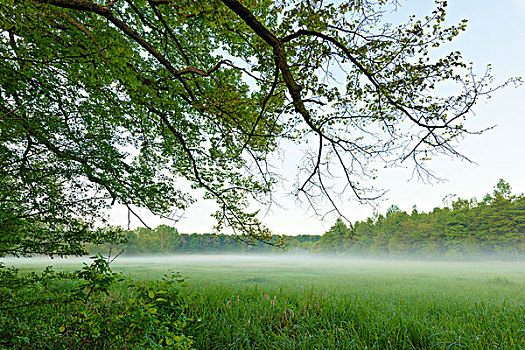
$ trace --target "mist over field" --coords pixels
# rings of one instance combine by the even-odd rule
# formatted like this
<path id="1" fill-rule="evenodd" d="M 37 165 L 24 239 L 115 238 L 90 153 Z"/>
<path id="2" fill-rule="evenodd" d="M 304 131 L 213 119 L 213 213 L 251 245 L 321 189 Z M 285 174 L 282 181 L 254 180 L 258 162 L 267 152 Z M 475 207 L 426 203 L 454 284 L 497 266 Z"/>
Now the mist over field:
<path id="1" fill-rule="evenodd" d="M 183 334 L 191 339 L 195 349 L 223 349 L 227 346 L 233 349 L 314 349 L 485 349 L 495 344 L 501 349 L 525 349 L 525 331 L 523 327 L 523 311 L 525 296 L 525 263 L 492 259 L 484 261 L 417 260 L 404 258 L 360 258 L 337 255 L 304 254 L 216 255 L 180 255 L 118 256 L 110 267 L 130 280 L 111 287 L 107 298 L 130 302 L 132 286 L 159 285 L 159 293 L 165 293 L 166 285 L 175 276 L 176 285 L 169 287 L 172 295 L 184 305 Z M 89 266 L 89 257 L 61 259 L 35 257 L 30 259 L 2 258 L 3 263 L 16 265 L 22 274 L 34 271 L 38 272 L 52 264 L 56 271 L 67 271 Z M 147 288 L 143 305 L 167 298 L 167 294 L 158 294 Z M 102 316 L 95 314 L 97 321 Z"/>
<path id="2" fill-rule="evenodd" d="M 485 276 L 516 275 L 513 277 L 525 278 L 525 263 L 498 259 L 491 255 L 485 258 L 479 257 L 475 260 L 466 260 L 456 261 L 437 259 L 426 259 L 398 256 L 392 257 L 376 256 L 356 257 L 332 254 L 299 254 L 290 253 L 286 254 L 202 254 L 126 256 L 110 257 L 112 270 L 133 274 L 156 275 L 171 271 L 179 272 L 191 278 L 196 274 L 201 278 L 212 278 L 218 273 L 224 274 L 233 273 L 240 275 L 274 274 L 276 278 L 283 271 L 302 273 L 309 272 L 313 277 L 317 273 L 325 279 L 342 274 L 354 274 L 361 275 L 372 273 L 378 276 L 389 275 L 408 276 L 413 273 L 447 277 L 465 276 L 479 274 Z M 61 269 L 75 268 L 84 264 L 88 264 L 93 260 L 86 256 L 82 257 L 54 258 L 44 257 L 21 258 L 5 257 L 0 260 L 8 266 L 13 265 L 23 269 L 36 269 L 52 266 Z M 205 275 L 209 272 L 210 276 Z"/>
<path id="3" fill-rule="evenodd" d="M 301 265 L 308 266 L 316 266 L 320 264 L 341 264 L 346 266 L 377 265 L 397 263 L 410 264 L 442 264 L 446 265 L 463 264 L 467 265 L 500 264 L 517 264 L 525 268 L 525 262 L 508 261 L 507 255 L 499 257 L 492 255 L 480 256 L 475 260 L 459 260 L 442 259 L 435 257 L 426 258 L 400 255 L 394 256 L 375 255 L 355 256 L 331 253 L 301 253 L 287 252 L 283 250 L 281 253 L 259 254 L 195 254 L 163 255 L 159 254 L 149 255 L 133 255 L 109 256 L 113 266 L 150 264 L 151 266 L 160 265 L 170 265 L 213 264 L 258 264 L 263 263 L 272 265 L 297 266 Z M 62 265 L 88 263 L 93 259 L 88 255 L 79 257 L 72 256 L 66 257 L 49 257 L 45 256 L 21 257 L 6 256 L 0 258 L 0 262 L 10 265 L 23 265 L 27 264 L 36 265 Z"/>

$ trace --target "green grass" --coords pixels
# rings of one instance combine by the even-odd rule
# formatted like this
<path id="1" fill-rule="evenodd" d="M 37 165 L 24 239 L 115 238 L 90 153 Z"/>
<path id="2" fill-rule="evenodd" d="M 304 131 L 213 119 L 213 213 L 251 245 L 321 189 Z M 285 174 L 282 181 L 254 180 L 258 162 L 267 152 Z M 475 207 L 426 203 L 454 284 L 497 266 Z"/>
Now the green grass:
<path id="1" fill-rule="evenodd" d="M 135 260 L 126 258 L 114 263 L 114 269 L 139 279 L 157 279 L 169 270 L 181 272 L 187 278 L 188 286 L 184 288 L 190 315 L 201 320 L 186 330 L 194 339 L 197 348 L 208 349 L 463 349 L 525 349 L 525 264 L 505 262 L 458 262 L 385 261 L 314 258 L 285 258 L 275 257 L 184 257 L 168 259 L 156 258 Z M 25 269 L 36 269 L 35 264 L 18 264 Z M 70 268 L 69 264 L 63 264 L 61 268 Z"/>

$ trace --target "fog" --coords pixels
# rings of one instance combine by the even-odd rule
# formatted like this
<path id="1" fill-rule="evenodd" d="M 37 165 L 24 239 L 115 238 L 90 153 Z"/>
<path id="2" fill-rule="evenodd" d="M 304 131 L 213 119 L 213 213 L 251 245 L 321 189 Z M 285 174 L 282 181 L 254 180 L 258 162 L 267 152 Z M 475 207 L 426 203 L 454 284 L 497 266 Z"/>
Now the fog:
<path id="1" fill-rule="evenodd" d="M 163 265 L 214 264 L 232 264 L 241 265 L 246 264 L 250 265 L 254 264 L 302 266 L 312 266 L 328 264 L 361 265 L 380 265 L 393 263 L 400 264 L 423 264 L 427 263 L 436 264 L 464 264 L 475 265 L 475 264 L 516 262 L 512 257 L 491 255 L 483 256 L 478 255 L 471 259 L 447 259 L 436 257 L 429 258 L 409 256 L 357 256 L 326 254 L 310 254 L 284 253 L 282 254 L 197 254 L 121 256 L 109 258 L 114 266 L 127 265 Z M 38 256 L 27 258 L 6 257 L 0 258 L 0 262 L 8 266 L 13 265 L 36 265 L 49 266 L 90 263 L 92 260 L 89 256 L 77 257 L 54 258 Z M 521 260 L 521 264 L 525 266 Z"/>

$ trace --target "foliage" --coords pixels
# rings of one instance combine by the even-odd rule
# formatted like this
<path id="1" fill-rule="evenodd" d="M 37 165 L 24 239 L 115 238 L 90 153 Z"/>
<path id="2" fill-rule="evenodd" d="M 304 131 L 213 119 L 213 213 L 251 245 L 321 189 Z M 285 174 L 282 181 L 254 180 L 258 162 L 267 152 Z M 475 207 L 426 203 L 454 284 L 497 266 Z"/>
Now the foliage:
<path id="1" fill-rule="evenodd" d="M 78 272 L 64 272 L 58 273 L 48 268 L 40 275 L 32 272 L 28 275 L 22 275 L 16 269 L 0 267 L 0 326 L 0 346 L 21 349 L 60 349 L 83 348 L 94 349 L 109 348 L 130 349 L 157 348 L 190 349 L 193 341 L 183 333 L 191 319 L 186 317 L 186 305 L 178 285 L 183 282 L 181 276 L 172 274 L 155 281 L 134 281 L 112 272 L 107 261 L 99 257 Z"/>
<path id="2" fill-rule="evenodd" d="M 483 200 L 457 198 L 449 203 L 447 207 L 436 208 L 430 213 L 419 212 L 415 207 L 410 215 L 393 204 L 384 215 L 377 214 L 363 221 L 357 221 L 350 227 L 340 218 L 323 236 L 311 235 L 289 236 L 285 235 L 275 238 L 283 238 L 287 246 L 287 250 L 277 249 L 266 246 L 248 246 L 241 244 L 228 235 L 200 234 L 180 234 L 175 228 L 161 225 L 155 229 L 138 228 L 130 231 L 124 231 L 128 238 L 127 244 L 116 247 L 131 255 L 152 254 L 225 253 L 267 253 L 304 252 L 333 253 L 365 255 L 397 255 L 431 257 L 443 256 L 455 259 L 465 257 L 474 258 L 489 255 L 507 258 L 513 256 L 518 260 L 525 249 L 525 196 L 512 194 L 509 184 L 500 179 L 492 194 L 485 195 Z M 108 252 L 111 246 L 89 246 L 88 250 Z"/>
<path id="3" fill-rule="evenodd" d="M 394 255 L 417 255 L 421 256 L 444 255 L 453 258 L 481 256 L 482 253 L 496 256 L 513 255 L 519 260 L 519 253 L 525 249 L 525 196 L 521 195 L 512 195 L 509 184 L 501 179 L 496 186 L 492 195 L 486 195 L 480 203 L 476 199 L 466 200 L 459 197 L 446 208 L 435 208 L 431 213 L 420 213 L 414 210 L 411 215 L 397 209 L 390 208 L 385 216 L 379 215 L 374 219 L 354 223 L 355 242 L 343 237 L 325 247 L 346 247 L 346 252 L 359 253 L 375 253 L 380 245 L 387 244 L 383 253 Z M 318 244 L 322 244 L 322 238 Z"/>
<path id="4" fill-rule="evenodd" d="M 118 202 L 136 217 L 137 206 L 166 217 L 189 206 L 195 199 L 182 189 L 189 183 L 192 189 L 204 190 L 204 198 L 215 200 L 219 208 L 215 215 L 218 230 L 230 226 L 246 243 L 282 244 L 259 220 L 257 211 L 248 210 L 252 199 L 266 205 L 279 178 L 272 163 L 285 141 L 308 146 L 294 193 L 317 210 L 321 196 L 338 212 L 330 182 L 340 176 L 346 181 L 342 191 L 365 201 L 379 196 L 358 181 L 375 177 L 374 166 L 394 166 L 411 159 L 417 173 L 426 176 L 425 161 L 434 154 L 461 156 L 452 145 L 469 131 L 464 122 L 476 102 L 499 87 L 491 85 L 490 69 L 478 78 L 457 51 L 436 59 L 432 50 L 454 39 L 465 27 L 465 23 L 444 27 L 446 1 L 436 1 L 436 9 L 422 20 L 411 17 L 405 25 L 382 24 L 382 13 L 398 1 L 260 1 L 214 0 L 205 2 L 161 0 L 112 0 L 104 4 L 99 0 L 15 0 L 0 3 L 0 255 L 82 255 L 86 244 L 123 244 L 119 230 L 95 228 L 105 220 L 105 209 Z M 192 343 L 182 334 L 186 323 L 178 295 L 170 288 L 174 281 L 127 285 L 123 304 L 107 295 L 116 277 L 101 259 L 75 275 L 59 275 L 47 270 L 42 276 L 20 277 L 16 271 L 1 269 L 5 283 L 1 287 L 7 301 L 21 304 L 2 306 L 2 334 L 8 346 L 45 347 L 160 346 L 171 342 L 184 349 Z M 516 245 L 520 230 L 507 214 L 496 219 L 503 231 L 511 227 Z M 161 251 L 176 244 L 161 238 Z M 390 246 L 387 233 L 381 239 L 382 250 Z M 453 95 L 442 96 L 445 87 Z"/>
<path id="5" fill-rule="evenodd" d="M 382 13 L 397 5 L 397 1 L 345 1 L 337 3 L 318 1 L 258 1 L 216 0 L 204 2 L 160 0 L 114 0 L 104 4 L 87 0 L 17 0 L 0 3 L 0 234 L 0 253 L 79 254 L 81 243 L 99 240 L 89 231 L 93 223 L 103 219 L 104 209 L 114 203 L 124 204 L 133 215 L 137 206 L 168 217 L 173 210 L 184 209 L 195 200 L 179 186 L 186 183 L 205 191 L 205 198 L 215 200 L 220 208 L 215 215 L 219 229 L 229 224 L 246 242 L 268 241 L 272 236 L 257 218 L 257 211 L 248 211 L 249 197 L 268 204 L 278 176 L 271 162 L 285 140 L 314 147 L 308 152 L 294 192 L 313 207 L 319 195 L 334 205 L 330 176 L 342 176 L 347 186 L 337 186 L 365 201 L 379 195 L 357 181 L 375 176 L 374 165 L 381 162 L 390 167 L 410 158 L 419 174 L 425 175 L 424 161 L 433 154 L 446 153 L 459 156 L 452 144 L 468 131 L 464 121 L 476 102 L 498 88 L 490 85 L 490 72 L 476 77 L 457 51 L 436 59 L 432 50 L 454 39 L 465 27 L 464 21 L 455 26 L 444 27 L 446 1 L 436 1 L 436 9 L 423 19 L 412 18 L 398 26 L 382 22 Z M 441 96 L 444 87 L 454 95 Z"/>
<path id="6" fill-rule="evenodd" d="M 338 219 L 334 225 L 326 232 L 316 244 L 316 248 L 327 251 L 332 251 L 339 252 L 344 251 L 347 247 L 341 242 L 350 242 L 352 238 L 351 231 L 343 221 L 342 219 Z"/>
<path id="7" fill-rule="evenodd" d="M 112 251 L 122 251 L 124 255 L 161 255 L 201 253 L 258 253 L 281 252 L 285 250 L 273 246 L 272 243 L 282 240 L 289 246 L 292 241 L 305 243 L 308 242 L 314 243 L 321 238 L 318 236 L 310 236 L 306 235 L 300 236 L 273 236 L 268 241 L 270 245 L 265 244 L 253 245 L 246 245 L 230 235 L 224 234 L 215 234 L 209 233 L 201 234 L 195 233 L 191 234 L 179 233 L 176 228 L 165 225 L 160 225 L 154 229 L 139 227 L 133 230 L 123 230 L 122 232 L 126 239 L 126 243 L 119 245 L 106 244 L 96 245 L 92 244 L 86 245 L 86 250 L 92 254 L 96 253 L 107 254 Z"/>

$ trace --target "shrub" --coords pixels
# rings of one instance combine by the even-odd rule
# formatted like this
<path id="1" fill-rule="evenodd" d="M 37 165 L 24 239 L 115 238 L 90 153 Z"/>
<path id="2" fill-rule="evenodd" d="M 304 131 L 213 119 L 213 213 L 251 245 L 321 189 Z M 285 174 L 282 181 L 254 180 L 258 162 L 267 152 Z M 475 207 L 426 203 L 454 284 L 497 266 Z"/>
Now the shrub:
<path id="1" fill-rule="evenodd" d="M 47 267 L 42 274 L 31 273 L 23 276 L 16 269 L 0 266 L 0 347 L 23 349 L 69 349 L 73 348 L 92 349 L 152 349 L 156 348 L 187 349 L 192 348 L 192 340 L 183 333 L 191 320 L 186 317 L 186 305 L 181 294 L 182 276 L 172 273 L 157 281 L 134 281 L 112 272 L 108 263 L 101 257 L 97 257 L 91 265 L 86 265 L 81 271 L 58 273 Z"/>

